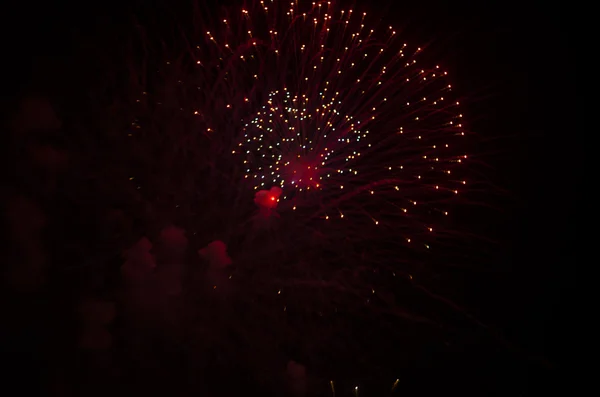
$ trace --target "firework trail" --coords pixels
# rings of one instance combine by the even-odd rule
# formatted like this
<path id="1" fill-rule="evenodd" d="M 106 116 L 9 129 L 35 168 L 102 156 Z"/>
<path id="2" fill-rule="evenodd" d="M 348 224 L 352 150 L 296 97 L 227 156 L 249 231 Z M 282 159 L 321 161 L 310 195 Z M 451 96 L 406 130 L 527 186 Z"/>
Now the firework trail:
<path id="1" fill-rule="evenodd" d="M 430 245 L 431 237 L 443 233 L 437 227 L 448 213 L 448 203 L 466 183 L 454 169 L 468 157 L 461 150 L 465 134 L 458 102 L 454 97 L 445 71 L 440 66 L 424 67 L 417 62 L 422 48 L 412 48 L 403 42 L 392 26 L 369 28 L 367 14 L 338 8 L 330 3 L 262 1 L 254 7 L 241 8 L 235 24 L 224 18 L 217 33 L 206 32 L 208 42 L 221 52 L 237 59 L 245 75 L 255 80 L 252 90 L 237 107 L 246 105 L 254 113 L 241 119 L 238 136 L 229 154 L 239 166 L 245 187 L 258 192 L 254 203 L 282 216 L 292 211 L 299 212 L 294 217 L 322 228 L 324 222 L 334 223 L 348 234 L 364 235 L 375 226 L 382 228 L 398 243 L 422 247 Z M 234 42 L 246 50 L 242 55 L 230 49 Z"/>
<path id="2" fill-rule="evenodd" d="M 467 159 L 464 149 L 468 134 L 463 123 L 460 104 L 441 65 L 420 65 L 421 48 L 406 44 L 397 31 L 364 13 L 329 2 L 267 0 L 225 9 L 221 17 L 194 24 L 194 32 L 186 35 L 184 56 L 163 58 L 156 74 L 148 73 L 141 101 L 146 112 L 134 121 L 138 141 L 133 141 L 136 150 L 151 142 L 159 142 L 158 153 L 167 153 L 165 141 L 175 141 L 177 149 L 167 156 L 171 174 L 191 175 L 185 183 L 196 186 L 197 194 L 180 195 L 175 206 L 195 207 L 194 223 L 206 226 L 203 234 L 208 240 L 224 240 L 236 266 L 266 270 L 271 283 L 299 285 L 308 274 L 321 279 L 348 272 L 364 283 L 364 272 L 411 273 L 397 264 L 416 263 L 415 256 L 443 247 L 453 247 L 460 233 L 453 232 L 448 214 L 466 184 L 462 165 Z M 149 139 L 149 133 L 162 138 Z M 185 150 L 196 147 L 194 154 Z"/>

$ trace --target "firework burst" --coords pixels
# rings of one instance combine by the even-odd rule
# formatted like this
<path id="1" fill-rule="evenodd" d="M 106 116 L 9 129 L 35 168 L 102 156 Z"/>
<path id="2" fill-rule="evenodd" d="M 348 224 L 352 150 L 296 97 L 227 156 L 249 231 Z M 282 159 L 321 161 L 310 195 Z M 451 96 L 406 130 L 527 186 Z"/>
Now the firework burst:
<path id="1" fill-rule="evenodd" d="M 222 20 L 218 35 L 207 31 L 209 45 L 216 46 L 221 54 L 230 54 L 228 65 L 237 62 L 244 74 L 254 80 L 251 91 L 234 107 L 244 107 L 251 114 L 242 118 L 229 157 L 239 166 L 242 183 L 250 190 L 259 192 L 266 198 L 254 202 L 259 206 L 272 209 L 282 216 L 294 211 L 294 218 L 322 229 L 324 222 L 334 223 L 349 235 L 368 234 L 372 226 L 378 226 L 397 243 L 428 248 L 433 238 L 443 236 L 444 217 L 448 215 L 448 203 L 466 183 L 455 168 L 468 157 L 462 150 L 465 133 L 461 113 L 446 72 L 440 66 L 426 67 L 417 62 L 422 48 L 411 48 L 391 26 L 369 25 L 367 14 L 339 8 L 331 3 L 262 1 L 254 7 L 241 7 L 234 30 L 227 19 Z M 245 53 L 231 50 L 234 41 Z M 282 190 L 268 194 L 274 186 Z"/>
<path id="2" fill-rule="evenodd" d="M 225 240 L 235 266 L 256 268 L 258 262 L 276 285 L 285 285 L 290 273 L 276 277 L 274 268 L 303 268 L 302 275 L 310 263 L 323 276 L 324 269 L 353 270 L 355 278 L 365 280 L 364 272 L 410 273 L 410 269 L 397 267 L 398 263 L 416 262 L 414 255 L 455 244 L 457 235 L 447 221 L 451 207 L 467 183 L 462 165 L 468 158 L 464 150 L 467 135 L 457 96 L 453 92 L 446 71 L 437 64 L 421 65 L 422 48 L 410 46 L 394 28 L 353 9 L 326 2 L 266 0 L 228 9 L 219 17 L 194 26 L 193 40 L 187 37 L 186 56 L 161 62 L 155 84 L 145 85 L 144 101 L 153 103 L 136 122 L 136 128 L 157 129 L 156 125 L 165 124 L 181 155 L 169 156 L 179 171 L 195 170 L 190 183 L 201 184 L 200 195 L 188 194 L 179 196 L 176 206 L 196 207 L 194 223 L 210 226 L 204 238 Z M 165 138 L 160 138 L 160 152 L 166 152 Z M 200 148 L 190 156 L 188 148 Z"/>

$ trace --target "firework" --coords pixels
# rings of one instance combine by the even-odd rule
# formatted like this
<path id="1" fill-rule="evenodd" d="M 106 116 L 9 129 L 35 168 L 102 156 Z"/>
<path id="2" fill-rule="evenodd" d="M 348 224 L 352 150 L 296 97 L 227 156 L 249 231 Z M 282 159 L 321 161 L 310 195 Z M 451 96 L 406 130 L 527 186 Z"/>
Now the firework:
<path id="1" fill-rule="evenodd" d="M 324 222 L 335 223 L 349 232 L 362 233 L 371 225 L 386 229 L 386 233 L 397 243 L 428 248 L 432 238 L 444 232 L 438 228 L 448 214 L 448 204 L 466 183 L 455 168 L 467 158 L 462 149 L 465 133 L 459 103 L 453 93 L 445 70 L 438 65 L 421 66 L 418 60 L 423 49 L 409 46 L 392 27 L 370 22 L 367 13 L 340 8 L 331 2 L 293 2 L 262 1 L 254 6 L 238 8 L 235 23 L 223 18 L 215 32 L 206 32 L 208 44 L 228 59 L 224 63 L 238 68 L 226 75 L 238 73 L 255 81 L 242 101 L 224 106 L 246 109 L 247 115 L 240 119 L 232 144 L 229 159 L 239 166 L 239 178 L 247 190 L 258 192 L 254 203 L 282 215 L 297 211 L 295 218 L 317 225 Z M 271 194 L 274 187 L 282 190 Z"/>
<path id="2" fill-rule="evenodd" d="M 411 279 L 410 272 L 395 265 L 414 261 L 414 254 L 454 245 L 456 235 L 449 226 L 449 211 L 466 183 L 462 166 L 468 158 L 464 150 L 467 135 L 459 103 L 444 68 L 435 64 L 421 65 L 422 48 L 409 45 L 394 28 L 363 12 L 325 2 L 267 0 L 226 9 L 220 16 L 194 26 L 194 33 L 186 38 L 185 56 L 161 58 L 157 74 L 142 94 L 143 109 L 148 113 L 135 120 L 134 149 L 158 141 L 157 154 L 166 156 L 172 167 L 161 177 L 135 182 L 145 191 L 164 196 L 165 191 L 181 193 L 172 203 L 176 208 L 195 208 L 194 215 L 187 218 L 201 226 L 189 227 L 195 232 L 206 224 L 202 244 L 222 239 L 236 266 L 266 269 L 270 282 L 282 286 L 307 282 L 273 271 L 275 267 L 316 266 L 322 277 L 326 268 L 343 268 L 365 283 L 363 272 L 405 273 Z M 188 175 L 186 190 L 194 183 L 199 194 L 182 193 L 183 188 L 172 184 Z M 153 189 L 150 184 L 164 179 L 164 185 Z M 170 142 L 176 142 L 173 153 L 168 152 Z M 158 134 L 162 139 L 149 139 L 149 134 Z M 172 179 L 169 173 L 183 175 Z"/>

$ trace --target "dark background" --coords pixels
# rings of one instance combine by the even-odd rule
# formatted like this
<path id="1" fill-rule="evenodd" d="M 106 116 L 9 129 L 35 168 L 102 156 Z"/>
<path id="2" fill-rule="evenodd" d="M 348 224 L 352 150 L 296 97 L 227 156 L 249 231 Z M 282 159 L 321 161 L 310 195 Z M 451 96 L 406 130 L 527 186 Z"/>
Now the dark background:
<path id="1" fill-rule="evenodd" d="M 413 43 L 431 43 L 432 51 L 440 54 L 440 63 L 448 66 L 464 99 L 472 130 L 492 143 L 482 145 L 485 162 L 491 166 L 491 178 L 507 191 L 502 214 L 482 226 L 474 216 L 467 220 L 484 233 L 493 233 L 501 243 L 502 251 L 496 260 L 464 283 L 464 299 L 483 320 L 498 327 L 508 339 L 532 356 L 547 363 L 556 378 L 566 378 L 572 366 L 568 359 L 572 335 L 566 330 L 574 328 L 574 310 L 571 305 L 580 258 L 578 217 L 580 173 L 583 157 L 581 128 L 575 120 L 576 105 L 574 45 L 568 7 L 562 3 L 502 1 L 476 2 L 434 0 L 427 2 L 404 1 L 389 8 L 388 20 L 397 20 Z M 114 6 L 106 2 L 82 2 L 70 4 L 54 2 L 3 5 L 3 116 L 8 116 L 21 93 L 45 90 L 70 81 L 71 73 L 88 73 L 78 69 L 80 54 L 94 46 L 118 52 L 118 36 L 132 14 L 145 15 L 160 2 L 129 2 Z"/>

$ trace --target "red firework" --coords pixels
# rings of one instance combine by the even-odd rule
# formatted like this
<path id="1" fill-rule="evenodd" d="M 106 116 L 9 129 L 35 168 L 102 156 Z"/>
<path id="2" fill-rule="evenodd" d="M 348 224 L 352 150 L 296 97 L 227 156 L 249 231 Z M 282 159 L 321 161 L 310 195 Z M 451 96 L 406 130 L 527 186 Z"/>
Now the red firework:
<path id="1" fill-rule="evenodd" d="M 391 26 L 370 26 L 367 14 L 341 8 L 330 2 L 295 1 L 291 2 L 262 1 L 233 11 L 235 23 L 228 19 L 219 20 L 219 27 L 207 32 L 208 44 L 220 54 L 224 79 L 243 80 L 240 76 L 252 77 L 253 82 L 242 102 L 224 105 L 226 109 L 253 109 L 250 114 L 242 117 L 229 156 L 240 168 L 240 176 L 247 189 L 265 194 L 274 186 L 283 189 L 276 197 L 278 214 L 298 210 L 304 219 L 319 222 L 336 222 L 349 233 L 364 233 L 368 223 L 387 229 L 386 234 L 408 245 L 425 235 L 441 233 L 437 226 L 448 213 L 448 203 L 466 183 L 454 169 L 468 157 L 462 150 L 465 133 L 461 113 L 445 71 L 439 65 L 421 66 L 418 60 L 422 48 L 408 46 Z M 274 209 L 272 201 L 256 201 L 257 205 Z M 420 239 L 427 247 L 430 242 Z"/>
<path id="2" fill-rule="evenodd" d="M 337 6 L 332 2 L 266 0 L 227 9 L 223 16 L 193 26 L 196 34 L 186 36 L 186 57 L 173 55 L 145 87 L 143 98 L 155 99 L 147 115 L 139 117 L 135 124 L 143 130 L 153 129 L 161 135 L 159 153 L 167 152 L 165 142 L 173 141 L 180 155 L 168 154 L 173 171 L 194 172 L 201 196 L 179 194 L 176 209 L 187 199 L 189 207 L 197 207 L 195 223 L 208 226 L 207 238 L 226 241 L 234 263 L 270 260 L 297 263 L 338 260 L 347 263 L 394 268 L 392 262 L 406 262 L 411 253 L 432 248 L 438 242 L 454 247 L 456 235 L 447 222 L 452 203 L 467 183 L 461 167 L 467 157 L 464 151 L 466 133 L 459 104 L 446 73 L 440 65 L 421 65 L 422 48 L 410 46 L 392 26 L 371 21 L 367 13 Z M 278 229 L 275 234 L 264 234 L 251 225 Z M 157 125 L 162 123 L 169 132 L 167 138 Z M 161 187 L 157 192 L 180 189 Z M 140 143 L 148 145 L 147 134 Z M 186 153 L 196 149 L 190 158 Z"/>

